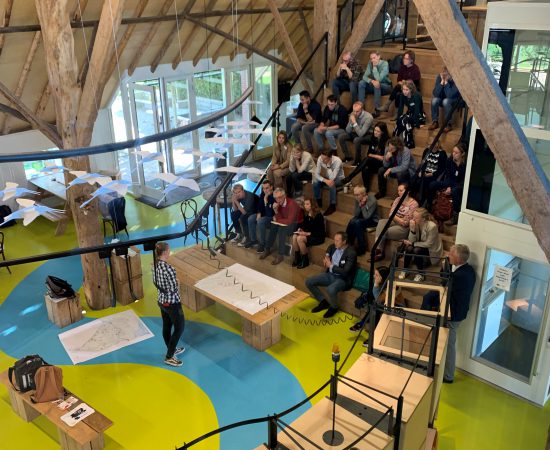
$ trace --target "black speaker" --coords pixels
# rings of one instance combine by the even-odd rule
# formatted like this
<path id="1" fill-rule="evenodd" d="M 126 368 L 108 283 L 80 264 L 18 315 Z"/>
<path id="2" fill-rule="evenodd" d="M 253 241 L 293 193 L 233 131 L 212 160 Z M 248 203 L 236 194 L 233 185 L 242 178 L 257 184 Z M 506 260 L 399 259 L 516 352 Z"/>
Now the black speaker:
<path id="1" fill-rule="evenodd" d="M 290 95 L 291 91 L 290 86 L 291 88 L 291 83 L 289 82 L 279 82 L 278 85 L 278 103 L 281 103 L 290 101 Z"/>

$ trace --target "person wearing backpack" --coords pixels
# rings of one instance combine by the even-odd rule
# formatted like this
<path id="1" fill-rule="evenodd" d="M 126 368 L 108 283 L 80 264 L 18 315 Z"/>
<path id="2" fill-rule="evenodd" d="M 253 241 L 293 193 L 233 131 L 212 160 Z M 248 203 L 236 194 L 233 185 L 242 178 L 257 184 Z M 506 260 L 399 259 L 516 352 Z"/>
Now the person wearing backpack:
<path id="1" fill-rule="evenodd" d="M 185 351 L 185 347 L 177 347 L 178 342 L 184 330 L 185 320 L 180 299 L 179 287 L 179 283 L 176 277 L 176 269 L 167 262 L 170 255 L 170 247 L 168 243 L 160 241 L 155 244 L 155 255 L 157 260 L 153 268 L 153 280 L 158 292 L 158 303 L 161 313 L 163 327 L 162 332 L 167 349 L 166 355 L 164 360 L 165 364 L 177 367 L 181 366 L 183 362 L 175 357 Z"/>

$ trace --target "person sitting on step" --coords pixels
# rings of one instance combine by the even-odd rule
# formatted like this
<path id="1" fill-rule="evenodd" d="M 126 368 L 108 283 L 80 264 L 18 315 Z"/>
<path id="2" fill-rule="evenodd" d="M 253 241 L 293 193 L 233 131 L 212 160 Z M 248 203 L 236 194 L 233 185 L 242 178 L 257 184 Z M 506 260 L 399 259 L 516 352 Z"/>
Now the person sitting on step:
<path id="1" fill-rule="evenodd" d="M 350 91 L 352 102 L 353 104 L 357 99 L 357 94 L 358 84 L 363 72 L 360 64 L 357 59 L 353 56 L 351 52 L 347 51 L 342 54 L 342 62 L 340 63 L 336 78 L 332 82 L 332 93 L 339 101 L 341 92 Z"/>
<path id="2" fill-rule="evenodd" d="M 273 194 L 273 184 L 268 180 L 264 180 L 262 184 L 262 191 L 258 203 L 258 210 L 256 214 L 249 217 L 249 231 L 250 237 L 253 241 L 245 243 L 244 248 L 250 248 L 258 244 L 257 253 L 262 253 L 265 251 L 266 239 L 267 233 L 270 227 L 274 214 L 273 205 L 275 201 Z"/>
<path id="3" fill-rule="evenodd" d="M 326 234 L 324 217 L 318 209 L 313 199 L 305 198 L 303 208 L 303 222 L 299 225 L 298 230 L 294 232 L 292 240 L 292 247 L 294 250 L 294 259 L 292 266 L 301 269 L 307 267 L 309 263 L 308 247 L 322 244 L 325 240 Z"/>
<path id="4" fill-rule="evenodd" d="M 415 128 L 422 128 L 425 124 L 425 115 L 423 111 L 423 102 L 421 94 L 417 89 L 414 83 L 410 81 L 405 81 L 402 85 L 402 94 L 400 97 L 396 118 L 398 120 L 406 114 L 411 125 Z M 406 107 L 406 113 L 404 111 Z"/>
<path id="5" fill-rule="evenodd" d="M 274 193 L 275 202 L 272 207 L 275 213 L 269 232 L 265 250 L 260 257 L 262 260 L 269 256 L 273 245 L 276 239 L 278 243 L 277 250 L 277 255 L 273 258 L 272 265 L 276 265 L 283 261 L 286 251 L 286 241 L 288 237 L 292 236 L 297 227 L 297 224 L 303 222 L 302 210 L 298 204 L 292 199 L 286 196 L 284 189 L 280 188 L 275 188 Z"/>
<path id="6" fill-rule="evenodd" d="M 285 179 L 289 172 L 290 146 L 289 147 L 287 136 L 285 131 L 280 131 L 277 135 L 277 144 L 273 147 L 271 164 L 268 166 L 266 176 L 275 188 L 281 188 L 285 187 Z"/>
<path id="7" fill-rule="evenodd" d="M 237 235 L 232 241 L 235 244 L 240 244 L 240 246 L 244 246 L 248 242 L 254 241 L 257 238 L 249 236 L 249 231 L 248 220 L 251 215 L 255 215 L 257 212 L 259 197 L 253 193 L 245 190 L 241 184 L 235 184 L 232 188 L 232 209 L 230 214 L 233 225 Z"/>
<path id="8" fill-rule="evenodd" d="M 418 273 L 414 277 L 414 282 L 422 282 L 425 278 L 423 270 L 431 264 L 438 264 L 443 250 L 442 242 L 438 230 L 438 225 L 434 222 L 430 220 L 430 215 L 427 209 L 423 208 L 417 208 L 413 213 L 413 217 L 409 224 L 409 233 L 408 238 L 403 240 L 402 250 L 404 253 L 404 259 L 403 268 L 408 269 L 413 259 L 418 269 Z M 404 270 L 398 274 L 398 279 L 403 280 L 407 277 L 407 272 Z"/>
<path id="9" fill-rule="evenodd" d="M 311 99 L 310 93 L 306 90 L 304 90 L 299 93 L 300 103 L 297 110 L 296 121 L 291 128 L 291 135 L 297 145 L 301 143 L 310 153 L 313 153 L 313 147 L 311 137 L 314 129 L 317 127 L 319 118 L 322 112 L 321 105 L 315 99 Z"/>
<path id="10" fill-rule="evenodd" d="M 363 184 L 368 191 L 370 191 L 372 176 L 377 174 L 381 166 L 382 168 L 386 145 L 389 138 L 389 133 L 386 123 L 382 122 L 378 122 L 374 127 L 373 132 L 366 155 L 351 173 L 344 178 L 343 183 L 345 185 L 349 183 L 357 174 L 361 173 L 363 182 Z"/>
<path id="11" fill-rule="evenodd" d="M 437 145 L 434 145 L 432 149 L 426 148 L 423 153 L 422 158 L 424 162 L 423 170 L 414 178 L 414 183 L 411 184 L 411 190 L 415 195 L 420 205 L 424 206 L 424 203 L 427 202 L 429 187 L 432 182 L 440 179 L 445 171 L 447 160 L 447 153 Z"/>
<path id="12" fill-rule="evenodd" d="M 337 232 L 334 236 L 334 243 L 328 247 L 323 261 L 325 272 L 321 274 L 311 276 L 305 279 L 305 283 L 312 295 L 319 303 L 317 306 L 312 309 L 314 313 L 327 310 L 323 317 L 328 318 L 332 317 L 339 311 L 338 293 L 352 288 L 355 275 L 357 268 L 357 256 L 353 247 L 347 245 L 347 235 L 343 232 Z M 326 297 L 320 289 L 320 287 L 326 287 L 327 295 Z"/>
<path id="13" fill-rule="evenodd" d="M 325 210 L 324 215 L 327 216 L 335 212 L 336 210 L 337 187 L 341 186 L 344 176 L 343 165 L 341 159 L 333 154 L 331 150 L 324 149 L 317 161 L 316 170 L 314 175 L 313 188 L 314 195 L 318 206 L 322 209 L 322 194 L 321 189 L 325 184 L 329 189 L 329 193 L 330 203 L 329 207 Z M 323 168 L 325 172 L 324 176 L 320 175 Z"/>
<path id="14" fill-rule="evenodd" d="M 420 90 L 420 85 L 421 73 L 419 68 L 415 63 L 415 54 L 413 50 L 408 50 L 403 53 L 401 68 L 400 66 L 397 76 L 397 83 L 390 94 L 389 98 L 383 106 L 377 111 L 382 112 L 387 112 L 393 101 L 395 101 L 395 106 L 398 107 L 402 93 L 402 86 L 407 81 L 413 82 L 418 90 Z"/>
<path id="15" fill-rule="evenodd" d="M 431 101 L 431 113 L 432 123 L 428 129 L 431 130 L 439 129 L 439 109 L 442 105 L 444 112 L 445 121 L 450 121 L 451 116 L 451 112 L 456 102 L 460 101 L 460 93 L 452 77 L 449 73 L 447 67 L 443 67 L 442 71 L 436 78 Z M 449 132 L 452 128 L 450 122 L 448 122 L 444 130 L 445 132 Z"/>
<path id="16" fill-rule="evenodd" d="M 357 240 L 357 256 L 361 256 L 365 254 L 367 249 L 365 234 L 367 228 L 372 228 L 376 227 L 378 222 L 377 201 L 374 195 L 367 193 L 365 187 L 361 186 L 355 186 L 353 192 L 355 199 L 355 208 L 354 213 L 347 226 L 346 232 L 348 236 L 348 241 L 349 245 L 354 245 L 355 240 Z"/>
<path id="17" fill-rule="evenodd" d="M 303 188 L 303 182 L 312 180 L 315 167 L 315 163 L 312 156 L 309 152 L 304 151 L 301 145 L 297 144 L 293 146 L 289 164 L 289 170 L 290 172 L 286 179 L 287 183 L 287 193 L 294 198 L 302 196 Z"/>
<path id="18" fill-rule="evenodd" d="M 466 149 L 463 144 L 458 143 L 452 150 L 452 157 L 447 159 L 446 169 L 442 180 L 439 181 L 435 180 L 430 183 L 428 190 L 428 204 L 430 208 L 437 192 L 444 189 L 446 193 L 452 197 L 453 209 L 453 216 L 446 224 L 450 226 L 458 224 L 458 218 L 461 207 L 463 192 L 465 178 L 467 155 Z"/>
<path id="19" fill-rule="evenodd" d="M 371 114 L 363 109 L 363 103 L 358 101 L 353 104 L 352 111 L 349 116 L 349 120 L 344 133 L 340 134 L 338 137 L 338 142 L 345 156 L 345 162 L 354 161 L 354 165 L 358 165 L 361 161 L 362 145 L 367 144 L 371 141 L 372 135 L 371 129 L 373 122 L 373 118 Z M 354 158 L 351 157 L 347 144 L 348 141 L 352 141 L 355 152 Z"/>
<path id="20" fill-rule="evenodd" d="M 379 267 L 375 268 L 373 286 L 373 299 L 381 304 L 385 303 L 386 291 L 382 292 L 382 289 L 389 275 L 390 269 L 384 265 Z M 367 321 L 369 316 L 364 313 L 364 317 L 349 328 L 350 331 L 354 332 L 358 332 L 363 329 L 365 321 Z M 366 292 L 355 300 L 355 306 L 358 310 L 363 308 L 368 305 Z"/>
<path id="21" fill-rule="evenodd" d="M 379 116 L 378 108 L 380 108 L 381 96 L 389 94 L 391 92 L 392 86 L 391 80 L 389 77 L 389 65 L 387 61 L 381 59 L 380 53 L 377 51 L 372 51 L 369 56 L 369 62 L 363 76 L 363 79 L 359 82 L 358 95 L 358 100 L 363 101 L 365 104 L 367 94 L 374 94 L 374 110 L 373 117 L 375 118 Z"/>
<path id="22" fill-rule="evenodd" d="M 379 199 L 385 197 L 387 190 L 387 178 L 397 178 L 398 184 L 407 183 L 416 172 L 416 163 L 410 149 L 404 145 L 403 139 L 396 137 L 392 137 L 388 142 L 384 156 L 383 164 L 378 171 L 378 191 L 375 198 Z"/>
<path id="23" fill-rule="evenodd" d="M 335 154 L 337 150 L 337 142 L 336 140 L 339 135 L 345 133 L 345 129 L 348 121 L 348 114 L 346 108 L 338 103 L 337 98 L 333 95 L 329 95 L 327 98 L 327 105 L 323 111 L 318 127 L 314 129 L 313 133 L 319 152 L 321 152 L 324 148 L 324 143 L 323 136 L 325 137 L 330 148 Z"/>
<path id="24" fill-rule="evenodd" d="M 400 240 L 406 239 L 409 233 L 409 225 L 413 213 L 418 207 L 417 201 L 409 195 L 407 195 L 397 212 L 390 226 L 382 238 L 376 251 L 374 259 L 376 261 L 380 261 L 384 259 L 385 255 L 385 243 L 386 239 L 399 241 Z M 390 216 L 397 206 L 398 202 L 405 193 L 408 186 L 406 183 L 402 183 L 397 187 L 398 196 L 393 202 L 388 217 Z M 380 236 L 384 227 L 388 221 L 388 219 L 380 219 L 377 226 L 376 233 L 376 239 Z"/>

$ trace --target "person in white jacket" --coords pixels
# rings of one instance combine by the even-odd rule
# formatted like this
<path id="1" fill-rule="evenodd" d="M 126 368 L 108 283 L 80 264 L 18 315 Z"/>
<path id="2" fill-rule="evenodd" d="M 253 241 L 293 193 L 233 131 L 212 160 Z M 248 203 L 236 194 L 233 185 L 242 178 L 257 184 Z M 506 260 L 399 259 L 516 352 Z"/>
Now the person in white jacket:
<path id="1" fill-rule="evenodd" d="M 303 182 L 312 180 L 314 169 L 315 171 L 315 164 L 312 155 L 308 152 L 303 150 L 300 144 L 295 144 L 290 155 L 289 168 L 290 172 L 286 179 L 287 189 L 288 194 L 295 198 L 302 196 L 303 188 Z"/>

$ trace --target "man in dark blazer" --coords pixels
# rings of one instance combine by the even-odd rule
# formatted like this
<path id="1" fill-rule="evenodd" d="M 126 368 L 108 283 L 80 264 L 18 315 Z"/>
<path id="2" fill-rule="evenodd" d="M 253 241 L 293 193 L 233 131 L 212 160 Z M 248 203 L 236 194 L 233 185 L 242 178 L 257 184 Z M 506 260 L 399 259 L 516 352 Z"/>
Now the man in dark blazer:
<path id="1" fill-rule="evenodd" d="M 448 383 L 452 383 L 454 379 L 456 352 L 456 337 L 458 328 L 460 324 L 467 316 L 469 308 L 471 295 L 475 284 L 476 278 L 475 270 L 468 262 L 470 251 L 466 245 L 458 244 L 451 247 L 448 258 L 452 268 L 452 273 L 451 277 L 452 281 L 451 288 L 448 293 L 448 299 L 450 306 L 451 318 L 448 322 L 449 334 L 443 382 Z M 433 290 L 424 295 L 422 309 L 432 310 L 439 309 L 439 294 Z"/>
<path id="2" fill-rule="evenodd" d="M 323 317 L 328 318 L 334 316 L 339 309 L 337 296 L 340 291 L 348 290 L 352 288 L 355 275 L 357 268 L 357 257 L 356 252 L 353 247 L 347 245 L 347 234 L 343 232 L 337 232 L 334 237 L 334 244 L 331 244 L 328 248 L 323 262 L 326 269 L 325 273 L 306 278 L 306 285 L 314 298 L 320 303 L 312 309 L 314 313 L 327 310 Z M 323 295 L 320 286 L 325 286 L 328 296 Z"/>

